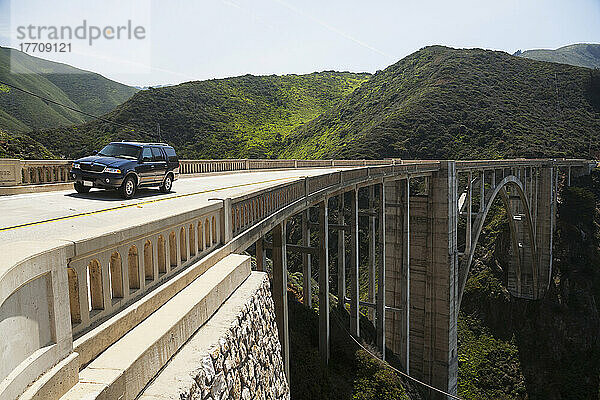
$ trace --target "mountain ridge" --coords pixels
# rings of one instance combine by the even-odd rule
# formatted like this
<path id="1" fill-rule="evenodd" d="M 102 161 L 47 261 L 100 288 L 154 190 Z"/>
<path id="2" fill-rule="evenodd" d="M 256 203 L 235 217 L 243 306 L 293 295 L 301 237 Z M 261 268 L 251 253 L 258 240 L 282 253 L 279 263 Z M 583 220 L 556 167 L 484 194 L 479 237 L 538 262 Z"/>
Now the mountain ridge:
<path id="1" fill-rule="evenodd" d="M 29 133 L 33 138 L 48 145 L 51 151 L 69 157 L 77 157 L 85 154 L 112 140 L 157 141 L 158 137 L 154 133 L 159 122 L 163 140 L 175 145 L 181 156 L 191 158 L 273 158 L 283 138 L 297 127 L 309 121 L 333 105 L 340 99 L 352 91 L 371 75 L 365 73 L 324 71 L 301 75 L 271 75 L 263 76 L 245 75 L 236 77 L 187 82 L 177 85 L 139 91 L 130 99 L 103 117 L 132 127 L 131 129 L 101 121 L 94 121 L 81 125 L 50 130 L 36 130 Z"/>
<path id="2" fill-rule="evenodd" d="M 132 96 L 138 89 L 108 79 L 99 74 L 79 69 L 72 66 L 35 57 L 11 48 L 0 47 L 0 80 L 15 86 L 92 115 L 103 115 Z M 0 85 L 0 128 L 13 132 L 26 132 L 32 129 L 51 128 L 63 125 L 81 124 L 91 119 L 82 114 L 57 105 L 47 103 L 42 100 L 4 85 Z"/>
<path id="3" fill-rule="evenodd" d="M 557 49 L 534 49 L 523 51 L 517 51 L 514 55 L 541 61 L 553 62 L 589 68 L 600 68 L 600 44 L 588 43 L 581 43 L 563 46 Z"/>
<path id="4" fill-rule="evenodd" d="M 308 156 L 322 158 L 373 158 L 392 157 L 412 159 L 422 159 L 580 156 L 588 154 L 590 146 L 597 151 L 600 126 L 600 73 L 590 69 L 515 57 L 503 52 L 478 49 L 454 49 L 442 46 L 428 46 L 377 73 L 334 107 L 295 131 L 283 142 L 281 157 L 304 158 Z"/>

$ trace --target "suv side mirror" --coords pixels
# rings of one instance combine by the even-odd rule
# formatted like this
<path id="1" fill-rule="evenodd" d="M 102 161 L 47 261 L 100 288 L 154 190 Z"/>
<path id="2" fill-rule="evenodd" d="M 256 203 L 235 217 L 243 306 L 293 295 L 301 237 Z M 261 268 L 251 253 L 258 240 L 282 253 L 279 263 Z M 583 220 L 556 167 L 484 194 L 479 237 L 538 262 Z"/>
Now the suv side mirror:
<path id="1" fill-rule="evenodd" d="M 98 152 L 98 150 L 93 150 L 92 153 L 92 155 L 96 155 Z"/>

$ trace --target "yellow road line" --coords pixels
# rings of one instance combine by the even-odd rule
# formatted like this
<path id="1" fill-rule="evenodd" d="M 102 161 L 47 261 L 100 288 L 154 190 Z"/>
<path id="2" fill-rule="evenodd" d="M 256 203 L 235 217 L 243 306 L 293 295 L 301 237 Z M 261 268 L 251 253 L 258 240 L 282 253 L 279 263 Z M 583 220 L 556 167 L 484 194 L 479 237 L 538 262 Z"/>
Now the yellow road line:
<path id="1" fill-rule="evenodd" d="M 52 218 L 45 220 L 21 224 L 7 227 L 0 228 L 0 232 L 2 232 L 27 227 L 53 222 L 77 218 L 97 214 L 133 207 L 175 199 L 213 192 L 247 186 L 267 183 L 284 180 L 297 179 L 301 177 L 287 177 L 283 178 L 279 178 L 257 182 L 245 183 L 226 187 L 207 190 L 156 199 L 113 207 L 100 210 L 81 213 L 68 216 Z"/>

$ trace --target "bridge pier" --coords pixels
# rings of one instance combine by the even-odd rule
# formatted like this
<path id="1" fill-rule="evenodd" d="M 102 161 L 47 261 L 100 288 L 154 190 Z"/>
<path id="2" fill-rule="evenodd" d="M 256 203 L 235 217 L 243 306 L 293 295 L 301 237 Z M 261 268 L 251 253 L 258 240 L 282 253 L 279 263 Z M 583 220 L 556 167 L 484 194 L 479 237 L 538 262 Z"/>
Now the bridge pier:
<path id="1" fill-rule="evenodd" d="M 350 244 L 351 248 L 350 271 L 350 333 L 356 337 L 360 337 L 360 319 L 359 296 L 359 248 L 358 225 L 359 220 L 358 213 L 359 208 L 358 201 L 358 189 L 355 188 L 349 192 L 350 194 L 350 219 L 349 223 L 350 227 Z"/>
<path id="2" fill-rule="evenodd" d="M 289 384 L 289 338 L 288 315 L 287 286 L 287 267 L 286 244 L 286 221 L 284 220 L 272 229 L 273 240 L 272 251 L 273 270 L 272 277 L 272 293 L 275 309 L 275 316 L 281 348 L 285 374 Z"/>
<path id="3" fill-rule="evenodd" d="M 319 203 L 319 296 L 319 350 L 322 362 L 326 365 L 329 363 L 330 355 L 330 328 L 329 305 L 329 275 L 328 222 L 328 200 L 326 197 L 323 202 Z"/>
<path id="4" fill-rule="evenodd" d="M 384 187 L 385 209 L 385 264 L 386 268 L 385 283 L 385 295 L 386 313 L 385 336 L 388 348 L 404 362 L 405 371 L 411 369 L 408 364 L 409 354 L 407 354 L 408 344 L 407 338 L 410 332 L 408 319 L 409 309 L 407 303 L 409 290 L 408 285 L 408 266 L 407 247 L 408 239 L 406 234 L 408 202 L 405 180 L 399 180 L 386 183 Z"/>
<path id="5" fill-rule="evenodd" d="M 379 194 L 378 199 L 377 210 L 378 226 L 377 239 L 379 246 L 377 256 L 379 263 L 377 271 L 376 317 L 376 343 L 381 353 L 383 361 L 386 359 L 386 269 L 386 191 L 383 183 L 377 185 Z"/>
<path id="6" fill-rule="evenodd" d="M 375 302 L 376 294 L 376 284 L 375 280 L 377 267 L 376 262 L 376 224 L 377 216 L 375 208 L 376 201 L 375 196 L 375 186 L 371 185 L 369 188 L 369 209 L 370 213 L 368 219 L 369 223 L 368 224 L 368 302 L 372 304 Z M 375 324 L 376 311 L 373 307 L 369 307 L 368 314 L 369 319 Z"/>
<path id="7" fill-rule="evenodd" d="M 457 223 L 458 213 L 456 167 L 454 161 L 442 161 L 439 172 L 435 172 L 427 182 L 425 192 L 410 196 L 410 184 L 408 180 L 386 183 L 386 243 L 385 247 L 386 261 L 386 302 L 389 306 L 386 318 L 387 346 L 406 363 L 405 368 L 411 375 L 452 394 L 456 394 L 458 365 L 457 356 L 458 272 L 457 249 Z M 433 391 L 430 398 L 437 399 L 444 398 Z"/>
<path id="8" fill-rule="evenodd" d="M 537 241 L 538 257 L 540 268 L 540 283 L 543 283 L 544 288 L 549 284 L 552 273 L 552 239 L 555 223 L 555 215 L 556 211 L 555 204 L 556 197 L 555 188 L 555 173 L 554 168 L 550 167 L 539 168 L 539 176 L 536 182 L 538 192 L 536 198 L 535 217 L 535 236 Z"/>
<path id="9" fill-rule="evenodd" d="M 312 255 L 306 252 L 302 253 L 303 271 L 303 297 L 304 303 L 307 307 L 312 308 L 312 286 L 311 282 L 312 270 Z M 310 230 L 309 209 L 305 209 L 302 213 L 302 245 L 308 247 L 311 245 Z"/>
<path id="10" fill-rule="evenodd" d="M 346 296 L 346 275 L 345 232 L 344 225 L 345 227 L 345 219 L 344 212 L 345 198 L 344 194 L 340 194 L 338 200 L 338 223 L 340 227 L 337 231 L 337 258 L 338 264 L 337 269 L 338 305 L 339 309 L 344 309 Z"/>

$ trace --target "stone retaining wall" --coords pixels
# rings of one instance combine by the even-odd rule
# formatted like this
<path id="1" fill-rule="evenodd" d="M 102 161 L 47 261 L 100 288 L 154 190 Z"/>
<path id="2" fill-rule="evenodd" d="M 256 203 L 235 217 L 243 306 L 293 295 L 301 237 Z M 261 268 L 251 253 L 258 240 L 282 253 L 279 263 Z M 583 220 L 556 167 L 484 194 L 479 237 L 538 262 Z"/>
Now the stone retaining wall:
<path id="1" fill-rule="evenodd" d="M 248 400 L 259 399 L 289 399 L 289 388 L 284 374 L 281 351 L 275 319 L 275 312 L 268 279 L 265 277 L 258 291 L 243 307 L 232 325 L 224 336 L 209 350 L 209 354 L 202 360 L 202 366 L 195 379 L 203 395 L 192 397 L 192 399 L 219 399 L 228 398 Z"/>
<path id="2" fill-rule="evenodd" d="M 268 278 L 266 274 L 259 272 L 253 272 L 250 276 L 181 350 L 180 352 L 157 378 L 142 394 L 140 400 L 155 399 L 217 400 L 229 399 L 258 400 L 290 400 L 289 388 L 284 371 L 272 297 Z"/>

